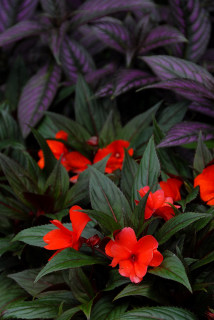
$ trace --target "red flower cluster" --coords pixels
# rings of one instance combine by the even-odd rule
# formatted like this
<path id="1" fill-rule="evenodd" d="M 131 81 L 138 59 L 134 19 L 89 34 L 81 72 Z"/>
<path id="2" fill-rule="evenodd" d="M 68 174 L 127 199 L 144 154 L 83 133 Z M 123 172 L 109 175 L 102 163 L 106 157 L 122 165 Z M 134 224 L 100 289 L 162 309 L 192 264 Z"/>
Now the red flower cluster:
<path id="1" fill-rule="evenodd" d="M 177 179 L 169 179 L 165 182 L 160 182 L 161 189 L 154 192 L 154 193 L 150 192 L 148 196 L 148 197 L 145 210 L 145 219 L 149 219 L 153 214 L 157 215 L 161 217 L 166 221 L 170 219 L 174 216 L 174 212 L 172 207 L 169 205 L 174 203 L 172 202 L 181 199 L 179 189 L 183 182 Z M 149 190 L 149 186 L 145 186 L 139 190 L 139 195 L 143 198 Z M 179 208 L 180 206 L 175 205 L 176 208 Z M 136 200 L 137 205 L 140 202 Z"/>
<path id="2" fill-rule="evenodd" d="M 82 232 L 86 225 L 91 220 L 86 213 L 80 211 L 78 211 L 83 209 L 79 206 L 75 205 L 75 206 L 71 207 L 69 211 L 73 231 L 71 231 L 65 227 L 63 225 L 60 221 L 56 220 L 51 221 L 51 223 L 55 225 L 58 229 L 53 230 L 47 233 L 43 238 L 44 242 L 48 244 L 44 247 L 49 250 L 58 250 L 51 256 L 50 260 L 58 253 L 64 249 L 70 247 L 78 251 L 81 246 L 82 242 L 80 237 Z"/>
<path id="3" fill-rule="evenodd" d="M 142 280 L 146 273 L 149 266 L 155 267 L 160 265 L 163 260 L 162 254 L 157 250 L 158 246 L 158 242 L 153 236 L 149 235 L 143 237 L 137 241 L 135 233 L 132 228 L 127 227 L 123 229 L 115 235 L 115 240 L 110 240 L 106 246 L 105 251 L 107 255 L 113 258 L 113 259 L 110 265 L 114 267 L 119 263 L 119 273 L 125 277 L 129 277 L 132 282 L 138 283 Z"/>
<path id="4" fill-rule="evenodd" d="M 111 173 L 116 170 L 118 169 L 122 169 L 123 162 L 125 154 L 125 153 L 124 149 L 128 148 L 130 144 L 128 141 L 122 140 L 116 140 L 111 143 L 104 148 L 98 150 L 94 158 L 94 163 L 95 163 L 101 160 L 108 155 L 111 154 L 111 155 L 107 163 L 105 170 L 106 173 Z M 133 154 L 133 150 L 131 147 L 128 151 L 129 155 L 132 156 Z"/>
<path id="5" fill-rule="evenodd" d="M 203 201 L 207 202 L 208 205 L 214 205 L 214 165 L 210 165 L 203 170 L 202 173 L 197 176 L 194 181 L 194 187 L 199 186 L 200 188 L 200 196 Z"/>

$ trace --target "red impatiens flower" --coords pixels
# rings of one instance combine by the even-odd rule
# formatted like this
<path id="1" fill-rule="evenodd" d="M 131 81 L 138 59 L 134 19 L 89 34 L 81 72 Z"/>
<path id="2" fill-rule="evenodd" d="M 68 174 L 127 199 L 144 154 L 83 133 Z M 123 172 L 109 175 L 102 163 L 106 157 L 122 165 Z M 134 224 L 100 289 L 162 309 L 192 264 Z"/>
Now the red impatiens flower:
<path id="1" fill-rule="evenodd" d="M 71 170 L 73 172 L 78 174 L 78 175 L 73 176 L 70 180 L 74 183 L 76 182 L 80 173 L 86 169 L 87 169 L 88 165 L 92 164 L 91 161 L 80 153 L 76 151 L 74 151 L 67 153 L 65 156 L 65 160 L 70 171 Z"/>
<path id="2" fill-rule="evenodd" d="M 154 192 L 155 193 L 150 192 L 147 200 L 145 211 L 145 219 L 149 219 L 153 214 L 160 216 L 166 221 L 170 219 L 175 215 L 173 209 L 170 205 L 169 203 L 173 204 L 173 200 L 172 197 L 166 197 L 163 190 L 158 190 Z M 143 198 L 149 190 L 149 186 L 142 187 L 139 191 L 140 196 Z M 174 207 L 178 208 L 181 206 L 176 206 Z M 140 201 L 136 201 L 137 204 Z"/>
<path id="3" fill-rule="evenodd" d="M 211 165 L 203 169 L 202 173 L 197 176 L 194 181 L 194 187 L 199 186 L 200 188 L 200 196 L 203 201 L 207 202 L 208 205 L 214 205 L 214 165 Z"/>
<path id="4" fill-rule="evenodd" d="M 57 250 L 54 254 L 49 260 L 51 259 L 58 253 L 64 249 L 70 247 L 78 251 L 82 243 L 80 236 L 87 223 L 91 220 L 86 213 L 78 211 L 83 209 L 79 206 L 75 205 L 70 208 L 69 213 L 73 231 L 71 231 L 65 227 L 63 225 L 60 221 L 56 220 L 51 221 L 52 224 L 59 228 L 51 231 L 46 234 L 43 238 L 44 242 L 48 244 L 44 247 L 49 250 Z"/>
<path id="5" fill-rule="evenodd" d="M 101 160 L 108 155 L 111 154 L 111 155 L 107 163 L 105 170 L 106 173 L 111 173 L 114 171 L 118 169 L 122 169 L 123 162 L 125 153 L 123 148 L 128 148 L 130 144 L 128 141 L 122 140 L 116 140 L 111 143 L 104 148 L 98 150 L 94 158 L 94 163 L 95 163 Z M 133 154 L 133 150 L 131 147 L 128 151 L 129 155 L 132 156 Z"/>
<path id="6" fill-rule="evenodd" d="M 107 255 L 113 258 L 113 259 L 110 265 L 114 267 L 119 263 L 119 273 L 125 277 L 129 277 L 132 282 L 138 283 L 142 280 L 145 275 L 147 271 L 148 266 L 156 267 L 160 265 L 163 260 L 163 257 L 161 253 L 157 251 L 158 246 L 158 242 L 153 236 L 149 235 L 143 237 L 137 241 L 135 233 L 133 229 L 128 226 L 115 235 L 115 240 L 110 240 L 105 247 L 105 251 Z"/>
<path id="7" fill-rule="evenodd" d="M 182 184 L 183 184 L 182 180 L 177 179 L 173 178 L 170 178 L 166 180 L 168 181 L 162 181 L 159 183 L 162 190 L 163 190 L 166 197 L 170 197 L 174 200 L 172 201 L 177 201 L 181 200 L 180 189 Z"/>
<path id="8" fill-rule="evenodd" d="M 53 140 L 46 140 L 47 143 L 53 154 L 58 161 L 62 155 L 61 161 L 62 165 L 67 169 L 65 170 L 69 170 L 67 163 L 65 159 L 65 155 L 68 153 L 68 149 L 66 147 L 62 142 Z M 42 150 L 39 150 L 38 155 L 40 159 L 38 162 L 38 166 L 42 169 L 44 168 L 45 164 L 44 155 Z M 67 133 L 63 131 L 59 131 L 55 136 L 56 139 L 61 139 L 67 141 L 68 135 Z"/>

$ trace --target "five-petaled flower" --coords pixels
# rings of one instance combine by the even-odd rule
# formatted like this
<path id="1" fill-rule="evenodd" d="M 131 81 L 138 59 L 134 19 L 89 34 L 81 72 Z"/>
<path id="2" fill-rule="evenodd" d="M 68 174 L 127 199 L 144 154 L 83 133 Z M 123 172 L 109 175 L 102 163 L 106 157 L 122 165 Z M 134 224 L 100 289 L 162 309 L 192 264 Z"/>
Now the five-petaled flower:
<path id="1" fill-rule="evenodd" d="M 147 200 L 145 210 L 145 219 L 149 219 L 153 214 L 157 215 L 161 217 L 166 221 L 170 219 L 175 215 L 173 209 L 169 204 L 173 204 L 173 198 L 171 197 L 166 197 L 163 190 L 159 189 L 161 190 L 158 190 L 153 193 L 150 190 Z M 142 198 L 145 196 L 150 189 L 149 186 L 145 186 L 139 190 L 139 193 Z M 140 202 L 136 200 L 135 202 L 138 204 Z M 176 206 L 174 207 L 178 208 L 181 206 Z"/>
<path id="2" fill-rule="evenodd" d="M 194 187 L 199 186 L 200 188 L 200 196 L 203 201 L 207 202 L 208 205 L 214 205 L 214 165 L 211 165 L 203 169 L 202 173 L 197 176 L 194 181 Z"/>
<path id="3" fill-rule="evenodd" d="M 44 247 L 49 250 L 58 250 L 51 257 L 49 260 L 58 253 L 64 249 L 70 247 L 78 251 L 82 244 L 81 237 L 82 232 L 88 222 L 91 220 L 86 213 L 79 211 L 83 209 L 79 206 L 75 205 L 70 208 L 69 212 L 72 225 L 72 231 L 63 226 L 63 225 L 60 221 L 56 220 L 50 222 L 55 225 L 58 229 L 53 230 L 47 233 L 42 239 L 48 244 Z"/>
<path id="4" fill-rule="evenodd" d="M 94 158 L 94 163 L 95 163 L 101 160 L 108 155 L 111 154 L 110 158 L 108 160 L 105 170 L 106 173 L 111 173 L 116 170 L 118 169 L 122 169 L 123 162 L 125 153 L 124 149 L 128 148 L 130 144 L 130 142 L 123 140 L 115 140 L 104 148 L 98 150 Z M 129 155 L 132 156 L 133 154 L 133 150 L 131 147 L 128 151 Z"/>
<path id="5" fill-rule="evenodd" d="M 66 147 L 63 142 L 52 140 L 46 140 L 47 143 L 53 154 L 57 160 L 59 160 L 61 156 L 61 161 L 62 165 L 67 169 L 65 170 L 69 170 L 69 167 L 65 158 L 66 154 L 68 153 L 68 149 Z M 45 162 L 44 155 L 42 150 L 39 150 L 38 155 L 40 159 L 38 162 L 38 166 L 42 169 L 44 168 L 45 164 Z M 59 131 L 55 136 L 56 139 L 59 139 L 67 141 L 68 138 L 68 134 L 67 133 L 63 131 Z"/>
<path id="6" fill-rule="evenodd" d="M 158 242 L 153 236 L 149 235 L 143 237 L 137 241 L 135 233 L 133 229 L 128 226 L 115 235 L 115 240 L 110 240 L 105 247 L 105 251 L 107 255 L 113 258 L 113 259 L 110 265 L 114 267 L 119 263 L 119 273 L 125 277 L 129 277 L 132 282 L 138 283 L 142 280 L 146 273 L 149 266 L 154 267 L 159 266 L 163 260 L 162 254 L 157 250 L 158 246 Z"/>
<path id="7" fill-rule="evenodd" d="M 166 197 L 170 197 L 174 200 L 172 201 L 177 201 L 181 200 L 180 189 L 183 183 L 183 181 L 179 179 L 174 178 L 170 178 L 166 180 L 168 181 L 162 181 L 159 183 L 162 190 L 163 190 Z"/>

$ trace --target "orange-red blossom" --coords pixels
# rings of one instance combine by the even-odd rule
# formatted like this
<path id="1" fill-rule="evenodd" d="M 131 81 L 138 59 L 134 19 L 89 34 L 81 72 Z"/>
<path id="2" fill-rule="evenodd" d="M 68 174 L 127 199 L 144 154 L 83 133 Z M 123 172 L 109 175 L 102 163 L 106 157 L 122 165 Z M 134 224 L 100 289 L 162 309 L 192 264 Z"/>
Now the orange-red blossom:
<path id="1" fill-rule="evenodd" d="M 194 181 L 194 187 L 199 186 L 200 188 L 200 196 L 203 201 L 207 202 L 208 205 L 214 205 L 214 165 L 211 165 L 203 169 L 202 173 L 197 176 Z"/>
<path id="2" fill-rule="evenodd" d="M 47 233 L 42 239 L 48 244 L 44 247 L 49 250 L 58 250 L 54 254 L 49 260 L 58 253 L 64 249 L 70 247 L 78 251 L 82 244 L 81 237 L 82 232 L 88 222 L 91 220 L 86 213 L 79 211 L 83 209 L 79 206 L 75 205 L 70 208 L 69 212 L 72 225 L 72 231 L 63 226 L 63 225 L 60 221 L 56 220 L 50 222 L 55 225 L 58 229 L 53 230 Z"/>
<path id="3" fill-rule="evenodd" d="M 129 277 L 132 282 L 138 283 L 142 280 L 146 273 L 149 266 L 154 267 L 159 266 L 163 260 L 162 254 L 157 250 L 158 246 L 158 242 L 153 236 L 149 235 L 143 237 L 137 241 L 135 233 L 133 229 L 128 226 L 115 235 L 115 240 L 110 240 L 105 247 L 105 251 L 107 255 L 113 258 L 110 266 L 114 267 L 119 263 L 119 273 L 125 277 Z"/>
<path id="4" fill-rule="evenodd" d="M 173 204 L 173 198 L 171 197 L 166 197 L 164 191 L 160 189 L 160 190 L 155 191 L 154 193 L 150 192 L 149 193 L 146 204 L 145 211 L 145 219 L 149 219 L 153 214 L 160 216 L 166 221 L 170 219 L 175 215 L 173 209 L 169 204 Z M 149 186 L 145 186 L 139 190 L 139 193 L 142 198 L 146 195 L 150 188 Z M 174 207 L 178 208 L 181 206 L 176 206 Z M 136 203 L 140 202 L 136 200 Z"/>

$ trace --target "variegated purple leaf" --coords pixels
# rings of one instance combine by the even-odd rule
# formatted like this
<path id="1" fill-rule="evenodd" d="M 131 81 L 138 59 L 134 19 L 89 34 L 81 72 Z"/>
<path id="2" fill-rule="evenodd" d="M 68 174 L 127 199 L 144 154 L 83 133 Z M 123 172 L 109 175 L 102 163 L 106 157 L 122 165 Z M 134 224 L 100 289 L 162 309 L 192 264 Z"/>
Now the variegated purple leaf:
<path id="1" fill-rule="evenodd" d="M 78 73 L 85 74 L 90 72 L 94 70 L 95 69 L 94 64 L 92 58 L 86 50 L 80 44 L 75 41 L 70 39 L 66 36 L 63 41 L 60 50 L 60 61 L 62 65 L 63 70 L 67 76 L 69 80 L 73 81 L 71 82 L 76 82 L 78 75 Z"/>
<path id="2" fill-rule="evenodd" d="M 131 0 L 127 1 L 121 0 L 87 0 L 86 2 L 81 5 L 78 9 L 77 13 L 71 21 L 73 24 L 78 25 L 84 24 L 95 19 L 111 14 L 118 12 L 125 11 L 130 11 L 138 10 L 144 8 L 150 8 L 154 7 L 154 3 L 150 0 Z"/>
<path id="3" fill-rule="evenodd" d="M 27 37 L 37 35 L 41 33 L 43 29 L 42 25 L 35 21 L 31 21 L 25 20 L 26 21 L 22 21 L 11 27 L 7 29 L 2 33 L 0 35 L 0 46 L 4 46 Z"/>
<path id="4" fill-rule="evenodd" d="M 153 84 L 146 87 L 147 88 L 159 88 L 171 90 L 180 95 L 192 101 L 196 101 L 196 102 L 206 106 L 210 105 L 213 100 L 213 104 L 214 102 L 214 92 L 203 86 L 202 84 L 192 80 L 186 79 L 170 79 L 172 80 L 163 81 L 159 83 Z"/>
<path id="5" fill-rule="evenodd" d="M 143 44 L 139 50 L 139 54 L 143 54 L 144 53 L 162 46 L 169 45 L 175 43 L 181 42 L 185 42 L 187 41 L 185 38 L 177 29 L 167 25 L 162 25 L 155 28 L 148 34 L 143 43 Z"/>
<path id="6" fill-rule="evenodd" d="M 19 21 L 30 19 L 33 14 L 38 3 L 38 0 L 22 0 L 24 1 L 16 0 L 0 0 L 0 32 L 1 32 L 10 27 L 17 22 L 21 22 Z"/>
<path id="7" fill-rule="evenodd" d="M 207 47 L 210 38 L 211 30 L 211 24 L 208 13 L 201 5 L 199 0 L 191 0 L 187 1 L 179 0 L 169 0 L 170 5 L 174 23 L 186 38 L 188 41 L 185 45 L 181 44 L 177 45 L 178 52 L 180 56 L 193 61 L 198 61 L 205 51 Z"/>
<path id="8" fill-rule="evenodd" d="M 85 79 L 87 83 L 93 83 L 98 81 L 104 77 L 108 75 L 113 73 L 116 69 L 116 65 L 113 63 L 111 63 L 105 66 L 100 69 L 94 70 L 96 71 L 91 71 L 90 73 L 86 74 Z"/>
<path id="9" fill-rule="evenodd" d="M 101 41 L 105 43 L 109 46 L 118 51 L 124 53 L 130 45 L 131 41 L 129 33 L 125 26 L 124 26 L 120 20 L 113 18 L 109 17 L 105 17 L 96 21 L 92 28 L 94 32 L 99 39 Z"/>
<path id="10" fill-rule="evenodd" d="M 64 23 L 63 22 L 59 28 L 55 28 L 51 30 L 51 35 L 49 39 L 49 44 L 53 54 L 55 58 L 57 63 L 60 64 L 59 58 L 59 54 L 62 42 L 65 36 L 67 29 L 69 25 L 69 24 L 66 20 Z"/>
<path id="11" fill-rule="evenodd" d="M 113 94 L 113 83 L 111 82 L 107 82 L 107 83 L 97 90 L 95 94 L 95 97 L 101 97 L 99 98 L 109 96 Z"/>
<path id="12" fill-rule="evenodd" d="M 84 25 L 83 25 L 78 28 L 78 32 L 77 37 L 75 34 L 74 37 L 83 47 L 87 49 L 87 50 L 92 56 L 104 50 L 107 46 L 108 45 L 100 41 L 93 31 L 91 27 L 92 26 Z"/>
<path id="13" fill-rule="evenodd" d="M 169 130 L 167 134 L 160 144 L 157 146 L 158 148 L 162 147 L 166 147 L 177 146 L 194 142 L 198 142 L 198 136 L 200 131 L 202 131 L 202 136 L 203 140 L 209 140 L 214 138 L 214 127 L 211 126 L 203 123 L 195 122 L 182 122 L 177 124 Z"/>
<path id="14" fill-rule="evenodd" d="M 189 105 L 189 109 L 206 115 L 210 117 L 213 117 L 214 119 L 214 102 L 209 104 L 211 105 L 209 106 L 204 106 L 195 102 L 194 102 Z"/>
<path id="15" fill-rule="evenodd" d="M 40 0 L 43 10 L 51 16 L 54 17 L 62 17 L 66 15 L 66 4 L 65 0 Z"/>
<path id="16" fill-rule="evenodd" d="M 151 83 L 154 83 L 157 79 L 156 77 L 146 72 L 141 71 L 136 69 L 125 69 L 120 71 L 119 71 L 116 77 L 115 86 L 115 88 L 113 92 L 113 96 L 117 96 L 133 88 L 137 88 L 138 87 L 147 85 Z"/>
<path id="17" fill-rule="evenodd" d="M 38 121 L 42 118 L 44 110 L 45 112 L 52 102 L 57 91 L 57 90 L 61 75 L 61 69 L 57 65 L 53 66 L 46 66 L 39 70 L 27 83 L 23 89 L 19 102 L 18 107 L 18 118 L 22 133 L 25 138 L 30 132 L 30 126 L 32 127 L 36 125 Z"/>
<path id="18" fill-rule="evenodd" d="M 189 61 L 186 61 L 182 59 L 164 55 L 158 55 L 154 56 L 142 57 L 142 58 L 150 67 L 153 71 L 161 80 L 165 80 L 177 78 L 186 79 L 192 80 L 199 83 L 208 88 L 212 89 L 214 85 L 214 77 L 210 73 L 200 66 L 193 63 Z"/>

